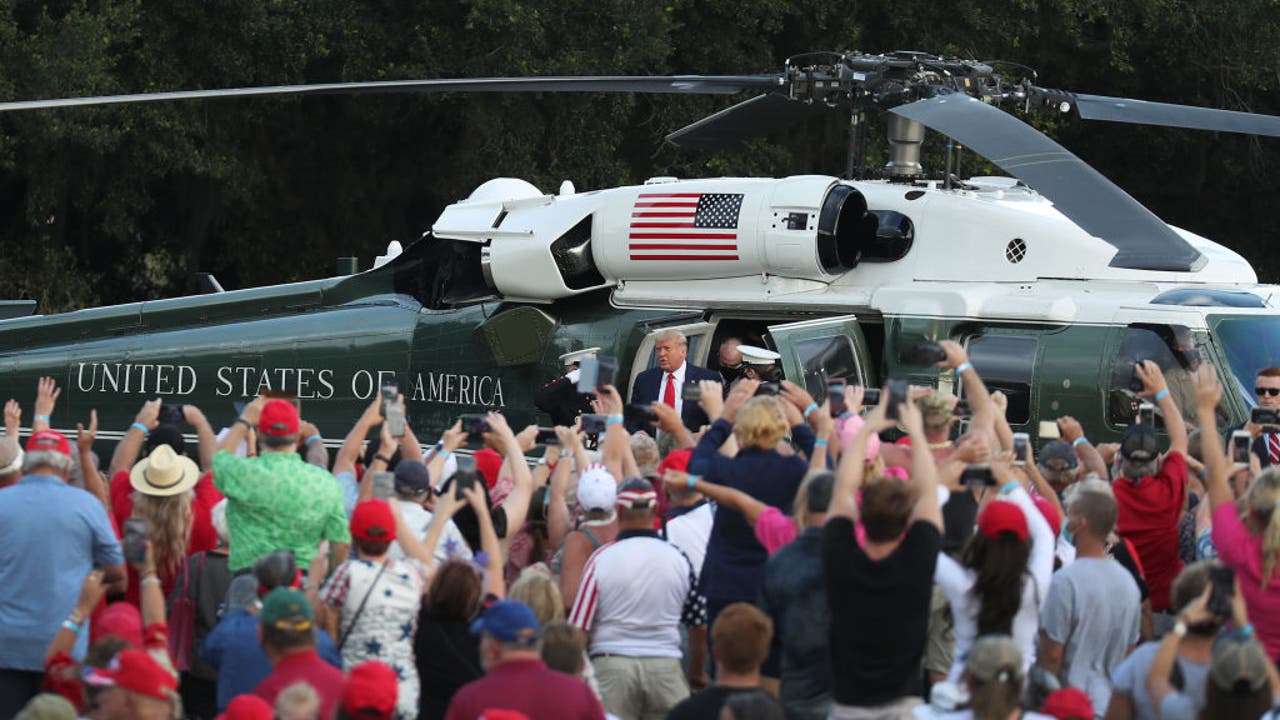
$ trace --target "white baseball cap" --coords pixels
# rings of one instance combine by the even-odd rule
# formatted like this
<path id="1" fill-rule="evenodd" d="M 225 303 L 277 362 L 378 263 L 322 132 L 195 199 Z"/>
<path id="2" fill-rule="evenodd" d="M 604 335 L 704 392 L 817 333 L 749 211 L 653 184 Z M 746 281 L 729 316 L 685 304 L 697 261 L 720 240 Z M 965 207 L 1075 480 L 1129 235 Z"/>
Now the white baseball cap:
<path id="1" fill-rule="evenodd" d="M 577 486 L 576 497 L 578 503 L 585 511 L 606 511 L 612 509 L 615 503 L 617 495 L 617 481 L 603 465 L 597 464 L 591 464 L 580 475 Z"/>

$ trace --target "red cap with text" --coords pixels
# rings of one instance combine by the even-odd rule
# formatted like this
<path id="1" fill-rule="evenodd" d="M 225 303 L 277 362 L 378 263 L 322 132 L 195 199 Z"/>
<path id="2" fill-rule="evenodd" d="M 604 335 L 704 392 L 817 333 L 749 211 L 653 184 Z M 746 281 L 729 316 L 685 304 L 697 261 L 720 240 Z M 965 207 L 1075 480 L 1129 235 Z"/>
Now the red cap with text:
<path id="1" fill-rule="evenodd" d="M 27 442 L 26 452 L 56 452 L 71 457 L 71 450 L 68 440 L 61 433 L 51 430 L 41 430 L 32 434 Z"/>

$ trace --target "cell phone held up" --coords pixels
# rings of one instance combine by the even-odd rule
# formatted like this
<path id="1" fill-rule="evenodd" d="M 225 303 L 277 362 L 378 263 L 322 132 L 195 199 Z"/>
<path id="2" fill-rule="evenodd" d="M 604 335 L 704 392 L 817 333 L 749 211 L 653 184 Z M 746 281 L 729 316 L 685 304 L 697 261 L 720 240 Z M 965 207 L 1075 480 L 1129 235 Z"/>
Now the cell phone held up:
<path id="1" fill-rule="evenodd" d="M 996 483 L 994 475 L 991 472 L 989 465 L 983 464 L 972 464 L 966 466 L 962 472 L 959 482 L 968 487 L 994 487 Z"/>
<path id="2" fill-rule="evenodd" d="M 629 403 L 624 408 L 623 416 L 626 423 L 643 428 L 654 425 L 658 422 L 658 416 L 649 405 L 640 403 Z"/>
<path id="3" fill-rule="evenodd" d="M 1251 433 L 1246 430 L 1237 430 L 1232 433 L 1230 445 L 1230 452 L 1233 465 L 1238 468 L 1249 466 L 1250 455 L 1253 439 Z"/>
<path id="4" fill-rule="evenodd" d="M 899 413 L 899 406 L 907 402 L 907 383 L 903 380 L 890 380 L 887 385 L 887 391 L 889 394 L 885 411 L 885 415 L 886 419 L 894 421 L 900 420 Z"/>
<path id="5" fill-rule="evenodd" d="M 908 351 L 907 355 L 904 359 L 907 363 L 917 365 L 931 365 L 939 363 L 946 360 L 946 353 L 938 343 L 932 342 L 922 342 L 915 345 Z"/>
<path id="6" fill-rule="evenodd" d="M 580 416 L 581 425 L 581 429 L 584 434 L 591 436 L 599 435 L 606 430 L 606 424 L 607 416 L 602 414 L 585 414 Z"/>
<path id="7" fill-rule="evenodd" d="M 1209 569 L 1209 578 L 1211 589 L 1206 608 L 1215 617 L 1224 619 L 1231 618 L 1233 614 L 1232 602 L 1235 594 L 1235 572 L 1233 568 L 1219 565 L 1215 565 Z"/>
<path id="8" fill-rule="evenodd" d="M 396 438 L 403 437 L 405 433 L 405 410 L 403 405 L 399 400 L 399 392 L 397 384 L 388 383 L 381 386 L 382 414 L 390 435 Z"/>
<path id="9" fill-rule="evenodd" d="M 534 440 L 535 445 L 544 446 L 560 446 L 559 438 L 554 428 L 539 427 Z"/>
<path id="10" fill-rule="evenodd" d="M 702 398 L 702 392 L 701 387 L 698 383 L 692 382 L 688 382 L 683 385 L 681 391 L 682 400 L 687 403 L 699 403 Z"/>
<path id="11" fill-rule="evenodd" d="M 1028 451 L 1030 446 L 1030 439 L 1029 434 L 1023 432 L 1013 433 L 1013 459 L 1012 464 L 1016 466 L 1025 466 L 1027 462 Z"/>
<path id="12" fill-rule="evenodd" d="M 467 442 L 479 442 L 483 439 L 483 435 L 490 430 L 487 420 L 487 416 L 482 414 L 464 414 L 459 417 L 461 428 L 467 435 Z"/>
<path id="13" fill-rule="evenodd" d="M 599 387 L 615 384 L 615 377 L 618 364 L 616 358 L 604 356 L 584 357 L 579 365 L 579 376 L 577 389 L 580 394 L 593 394 Z"/>
<path id="14" fill-rule="evenodd" d="M 1144 402 L 1139 405 L 1138 411 L 1136 417 L 1136 423 L 1154 428 L 1155 424 L 1155 404 Z"/>
<path id="15" fill-rule="evenodd" d="M 159 411 L 158 418 L 159 422 L 169 424 L 177 425 L 185 423 L 184 406 L 180 405 L 162 405 Z"/>
<path id="16" fill-rule="evenodd" d="M 847 411 L 844 399 L 844 393 L 847 382 L 843 379 L 834 379 L 827 382 L 827 397 L 829 404 L 830 413 L 833 417 L 837 417 Z"/>
<path id="17" fill-rule="evenodd" d="M 457 468 L 451 480 L 454 484 L 455 497 L 459 500 L 466 500 L 465 491 L 475 487 L 480 480 L 474 457 L 458 456 L 457 461 Z"/>
<path id="18" fill-rule="evenodd" d="M 378 471 L 371 474 L 372 490 L 372 494 L 374 498 L 385 500 L 390 500 L 394 492 L 394 485 L 395 477 L 394 473 L 385 471 Z"/>
<path id="19" fill-rule="evenodd" d="M 148 533 L 146 520 L 141 518 L 129 518 L 125 520 L 123 531 L 123 552 L 126 562 L 132 565 L 136 565 L 146 562 L 146 547 L 148 539 Z"/>
<path id="20" fill-rule="evenodd" d="M 1256 407 L 1251 409 L 1250 414 L 1250 422 L 1265 428 L 1276 428 L 1280 427 L 1280 411 L 1273 408 L 1266 408 Z"/>

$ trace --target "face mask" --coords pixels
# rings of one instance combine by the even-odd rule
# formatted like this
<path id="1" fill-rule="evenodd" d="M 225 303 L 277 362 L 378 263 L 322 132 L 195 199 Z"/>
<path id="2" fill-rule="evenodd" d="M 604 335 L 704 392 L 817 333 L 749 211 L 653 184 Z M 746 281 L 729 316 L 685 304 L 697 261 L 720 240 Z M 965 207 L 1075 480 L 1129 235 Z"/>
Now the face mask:
<path id="1" fill-rule="evenodd" d="M 1063 540 L 1074 547 L 1075 533 L 1070 527 L 1069 523 L 1063 527 L 1061 535 Z"/>

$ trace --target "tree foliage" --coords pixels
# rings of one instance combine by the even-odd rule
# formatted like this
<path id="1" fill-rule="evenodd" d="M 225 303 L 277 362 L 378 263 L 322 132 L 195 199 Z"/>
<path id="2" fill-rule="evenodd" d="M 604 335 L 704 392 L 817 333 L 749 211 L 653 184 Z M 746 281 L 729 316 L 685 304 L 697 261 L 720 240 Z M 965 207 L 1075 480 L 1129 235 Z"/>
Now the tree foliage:
<path id="1" fill-rule="evenodd" d="M 333 96 L 173 103 L 8 113 L 0 121 L 0 296 L 36 298 L 45 312 L 185 293 L 189 273 L 212 270 L 228 288 L 282 282 L 328 274 L 339 255 L 359 255 L 366 263 L 392 239 L 414 240 L 444 207 L 490 177 L 516 176 L 549 190 L 568 177 L 582 190 L 631 183 L 653 175 L 840 173 L 844 167 L 844 121 L 815 122 L 780 140 L 736 153 L 693 153 L 661 144 L 662 135 L 741 98 L 603 95 L 456 95 Z M 1195 3 L 1184 0 L 961 0 L 948 4 L 919 0 L 731 2 L 727 0 L 461 0 L 237 0 L 148 3 L 126 0 L 0 0 L 0 97 L 6 100 L 200 88 L 430 77 L 559 74 L 749 73 L 776 70 L 787 56 L 811 50 L 924 50 L 1021 63 L 1038 69 L 1042 86 L 1269 113 L 1280 113 L 1280 6 L 1272 0 Z M 1039 119 L 1035 121 L 1166 219 L 1225 243 L 1250 258 L 1264 280 L 1280 280 L 1280 257 L 1269 249 L 1277 140 Z"/>

